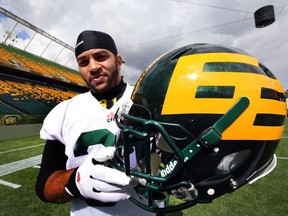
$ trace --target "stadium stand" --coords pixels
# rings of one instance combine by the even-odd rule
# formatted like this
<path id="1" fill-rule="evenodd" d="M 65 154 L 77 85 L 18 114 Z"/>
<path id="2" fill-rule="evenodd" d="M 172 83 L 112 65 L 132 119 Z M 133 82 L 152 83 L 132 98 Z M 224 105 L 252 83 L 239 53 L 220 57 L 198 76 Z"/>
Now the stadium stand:
<path id="1" fill-rule="evenodd" d="M 2 115 L 17 114 L 24 114 L 20 112 L 9 106 L 5 104 L 1 101 L 0 102 L 0 112 Z"/>
<path id="2" fill-rule="evenodd" d="M 17 48 L 0 43 L 0 126 L 24 124 L 35 124 L 42 123 L 43 120 L 53 107 L 62 101 L 66 100 L 80 93 L 88 90 L 79 73 L 71 69 L 24 51 Z"/>
<path id="3" fill-rule="evenodd" d="M 30 115 L 47 115 L 50 110 L 57 104 L 62 101 L 73 97 L 77 93 L 65 92 L 66 91 L 52 89 L 47 87 L 35 86 L 30 83 L 24 83 L 9 81 L 3 81 L 2 79 L 1 84 L 3 91 L 1 91 L 1 99 L 3 103 L 25 114 Z"/>
<path id="4" fill-rule="evenodd" d="M 3 45 L 5 44 L 0 44 L 0 49 L 1 61 L 5 62 L 5 63 L 17 65 L 31 70 L 31 72 L 37 73 L 41 73 L 42 75 L 67 82 L 71 82 L 77 85 L 85 85 L 85 84 L 79 73 L 71 69 L 55 63 L 48 60 L 35 55 L 16 48 L 11 46 Z"/>
<path id="5" fill-rule="evenodd" d="M 43 121 L 49 111 L 59 103 L 78 94 L 89 90 L 78 71 L 49 60 L 42 57 L 51 43 L 48 44 L 42 52 L 41 56 L 27 52 L 25 48 L 31 47 L 33 41 L 37 41 L 37 37 L 34 39 L 35 34 L 41 35 L 41 37 L 52 41 L 62 48 L 61 51 L 49 50 L 57 54 L 57 59 L 64 50 L 73 54 L 74 48 L 62 41 L 1 7 L 0 10 L 1 15 L 9 18 L 9 21 L 15 22 L 14 26 L 10 31 L 6 30 L 0 43 L 0 140 L 25 137 L 30 136 L 39 136 L 39 130 L 41 129 Z M 22 41 L 16 40 L 18 34 L 15 30 L 16 25 L 21 28 L 27 28 L 34 32 L 34 36 L 30 38 L 28 43 Z M 71 57 L 64 60 L 69 64 L 75 60 Z M 25 45 L 23 49 L 14 46 Z M 61 58 L 66 58 L 62 54 Z"/>

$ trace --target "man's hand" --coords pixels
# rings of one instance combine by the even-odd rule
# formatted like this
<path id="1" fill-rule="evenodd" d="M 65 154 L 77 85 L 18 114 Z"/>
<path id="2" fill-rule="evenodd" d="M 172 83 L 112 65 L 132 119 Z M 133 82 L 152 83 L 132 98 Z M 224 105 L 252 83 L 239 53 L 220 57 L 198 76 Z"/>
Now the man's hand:
<path id="1" fill-rule="evenodd" d="M 70 178 L 69 182 L 66 188 L 67 192 L 76 197 L 97 200 L 103 202 L 116 202 L 122 200 L 128 199 L 130 197 L 130 193 L 129 189 L 135 187 L 138 183 L 138 181 L 125 175 L 125 173 L 112 168 L 107 167 L 100 163 L 110 159 L 113 157 L 115 148 L 113 147 L 103 147 L 99 148 L 95 147 L 88 157 L 80 167 L 74 171 Z"/>

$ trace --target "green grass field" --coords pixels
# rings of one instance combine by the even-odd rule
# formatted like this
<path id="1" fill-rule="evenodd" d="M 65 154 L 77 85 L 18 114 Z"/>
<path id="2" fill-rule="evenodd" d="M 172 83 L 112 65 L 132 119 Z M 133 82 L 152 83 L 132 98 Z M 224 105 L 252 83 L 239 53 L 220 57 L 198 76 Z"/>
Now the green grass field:
<path id="1" fill-rule="evenodd" d="M 276 153 L 278 158 L 277 166 L 273 172 L 267 176 L 261 179 L 252 185 L 247 185 L 236 191 L 231 194 L 224 195 L 215 200 L 210 204 L 199 204 L 184 211 L 170 214 L 174 216 L 188 215 L 199 216 L 221 216 L 232 215 L 255 216 L 259 215 L 264 216 L 269 215 L 286 216 L 288 209 L 288 120 L 285 121 L 286 126 L 284 134 Z M 43 216 L 48 215 L 69 215 L 69 204 L 62 205 L 42 203 L 36 196 L 35 191 L 35 180 L 40 168 L 33 166 L 9 174 L 0 176 L 0 216 L 23 215 L 39 215 Z M 27 138 L 0 141 L 0 166 L 2 167 L 6 164 L 40 155 L 43 152 L 44 142 L 37 137 L 29 137 Z M 9 186 L 1 184 L 3 181 L 19 185 L 22 186 L 15 189 Z"/>

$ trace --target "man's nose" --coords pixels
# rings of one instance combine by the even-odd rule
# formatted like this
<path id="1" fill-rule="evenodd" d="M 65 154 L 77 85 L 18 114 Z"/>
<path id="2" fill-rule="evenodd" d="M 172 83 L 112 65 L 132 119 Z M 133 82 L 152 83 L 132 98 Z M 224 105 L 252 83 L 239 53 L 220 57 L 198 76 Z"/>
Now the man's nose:
<path id="1" fill-rule="evenodd" d="M 90 71 L 92 72 L 96 72 L 101 68 L 101 64 L 92 58 L 90 60 Z"/>

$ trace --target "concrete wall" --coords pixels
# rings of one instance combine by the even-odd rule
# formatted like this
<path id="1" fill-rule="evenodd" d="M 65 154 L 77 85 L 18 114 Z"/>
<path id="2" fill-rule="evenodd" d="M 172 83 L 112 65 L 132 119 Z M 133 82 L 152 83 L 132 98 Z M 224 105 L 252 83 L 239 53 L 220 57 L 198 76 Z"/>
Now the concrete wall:
<path id="1" fill-rule="evenodd" d="M 31 136 L 35 136 L 39 135 L 39 132 L 42 126 L 42 124 L 22 124 L 24 125 L 6 126 L 0 126 L 0 140 L 11 139 L 15 138 L 19 138 Z"/>

